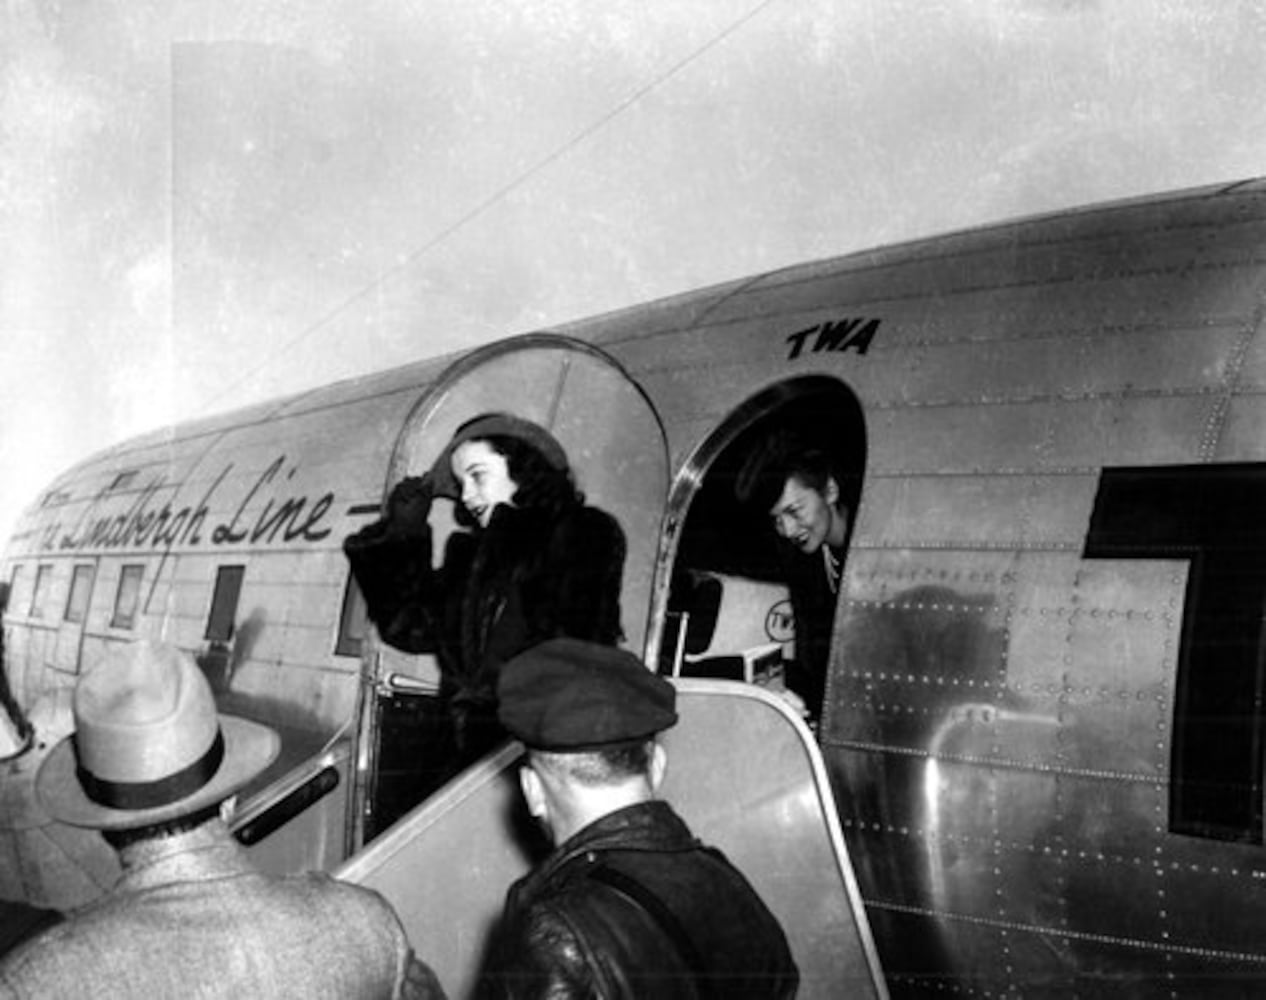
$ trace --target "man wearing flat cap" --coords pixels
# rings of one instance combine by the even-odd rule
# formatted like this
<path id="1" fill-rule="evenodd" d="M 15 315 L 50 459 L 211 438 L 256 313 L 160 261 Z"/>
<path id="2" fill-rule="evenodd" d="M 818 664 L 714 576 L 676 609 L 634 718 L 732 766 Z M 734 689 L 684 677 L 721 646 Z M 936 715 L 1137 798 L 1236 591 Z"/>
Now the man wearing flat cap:
<path id="1" fill-rule="evenodd" d="M 67 824 L 99 830 L 120 855 L 122 878 L 105 896 L 20 947 L 0 962 L 0 997 L 45 998 L 286 997 L 379 998 L 444 996 L 432 972 L 415 958 L 397 915 L 378 893 L 316 873 L 280 877 L 256 872 L 221 817 L 221 804 L 275 760 L 280 742 L 272 728 L 217 712 L 209 684 L 187 653 L 168 645 L 141 641 L 116 649 L 80 678 L 73 697 L 76 733 L 55 747 L 39 768 L 35 790 L 48 813 Z"/>
<path id="2" fill-rule="evenodd" d="M 502 998 L 769 998 L 794 996 L 799 978 L 781 927 L 746 879 L 720 852 L 699 842 L 667 803 L 654 797 L 665 771 L 666 755 L 656 735 L 676 723 L 675 688 L 625 650 L 561 637 L 541 644 L 507 662 L 499 680 L 499 716 L 506 729 L 525 744 L 528 753 L 519 780 L 529 810 L 557 846 L 538 868 L 511 887 L 480 986 L 482 996 Z"/>

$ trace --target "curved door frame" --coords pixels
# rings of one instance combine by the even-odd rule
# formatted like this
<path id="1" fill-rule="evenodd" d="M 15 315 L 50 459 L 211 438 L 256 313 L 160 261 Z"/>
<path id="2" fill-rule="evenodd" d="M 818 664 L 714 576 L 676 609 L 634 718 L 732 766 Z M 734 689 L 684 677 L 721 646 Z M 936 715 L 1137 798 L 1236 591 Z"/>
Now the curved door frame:
<path id="1" fill-rule="evenodd" d="M 696 446 L 674 478 L 661 531 L 655 587 L 651 603 L 651 625 L 647 640 L 647 662 L 659 663 L 674 571 L 677 562 L 681 539 L 692 505 L 718 458 L 746 432 L 766 423 L 776 424 L 779 413 L 790 405 L 820 398 L 837 405 L 842 416 L 841 433 L 859 444 L 861 453 L 853 464 L 858 476 L 858 492 L 851 498 L 852 514 L 849 535 L 856 520 L 866 468 L 867 435 L 864 412 L 857 394 L 844 382 L 832 376 L 814 374 L 787 379 L 765 388 L 741 402 Z M 839 598 L 843 598 L 846 589 L 841 584 Z M 828 703 L 830 680 L 828 675 Z"/>

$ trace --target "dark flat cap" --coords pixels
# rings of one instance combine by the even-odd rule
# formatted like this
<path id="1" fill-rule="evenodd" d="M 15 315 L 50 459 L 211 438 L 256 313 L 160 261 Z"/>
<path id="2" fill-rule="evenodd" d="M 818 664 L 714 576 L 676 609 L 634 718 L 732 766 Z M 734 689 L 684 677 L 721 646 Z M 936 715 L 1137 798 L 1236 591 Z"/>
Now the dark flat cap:
<path id="1" fill-rule="evenodd" d="M 482 414 L 467 421 L 458 427 L 452 438 L 433 463 L 431 473 L 436 495 L 456 499 L 460 497 L 461 490 L 451 469 L 452 453 L 462 444 L 472 440 L 480 440 L 495 436 L 511 437 L 524 442 L 538 451 L 549 465 L 558 470 L 567 470 L 568 461 L 565 451 L 549 431 L 534 422 L 506 413 L 495 412 Z"/>
<path id="2" fill-rule="evenodd" d="M 672 684 L 649 670 L 635 655 L 621 649 L 570 638 L 558 638 L 541 643 L 506 662 L 500 671 L 498 717 L 509 732 L 531 748 L 550 751 L 583 751 L 617 743 L 649 738 L 676 723 L 675 701 L 676 691 Z"/>

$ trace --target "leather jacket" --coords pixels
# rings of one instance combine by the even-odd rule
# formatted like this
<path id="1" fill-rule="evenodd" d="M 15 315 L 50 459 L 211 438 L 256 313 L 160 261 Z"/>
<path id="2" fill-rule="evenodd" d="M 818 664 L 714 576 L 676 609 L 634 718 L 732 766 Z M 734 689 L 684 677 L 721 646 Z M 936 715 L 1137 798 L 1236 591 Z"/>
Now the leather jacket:
<path id="1" fill-rule="evenodd" d="M 744 877 L 720 852 L 699 842 L 666 802 L 650 801 L 619 810 L 595 821 L 553 852 L 538 869 L 512 885 L 481 983 L 481 998 L 682 998 L 782 998 L 795 996 L 799 977 L 782 928 Z"/>

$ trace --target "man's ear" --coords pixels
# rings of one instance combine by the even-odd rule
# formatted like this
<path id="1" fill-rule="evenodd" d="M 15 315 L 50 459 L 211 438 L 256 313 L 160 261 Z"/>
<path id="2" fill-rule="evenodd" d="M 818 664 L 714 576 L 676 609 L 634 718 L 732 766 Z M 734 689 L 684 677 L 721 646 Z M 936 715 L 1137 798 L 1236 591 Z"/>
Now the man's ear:
<path id="1" fill-rule="evenodd" d="M 530 767 L 524 764 L 519 771 L 519 777 L 521 789 L 530 814 L 537 819 L 544 819 L 546 814 L 546 805 L 544 788 L 539 775 Z"/>
<path id="2" fill-rule="evenodd" d="M 657 792 L 666 774 L 667 760 L 666 750 L 661 743 L 655 741 L 652 746 L 649 773 L 649 779 L 652 793 Z"/>
<path id="3" fill-rule="evenodd" d="M 828 476 L 823 493 L 825 499 L 829 505 L 836 506 L 840 500 L 841 494 L 840 488 L 834 476 Z"/>

